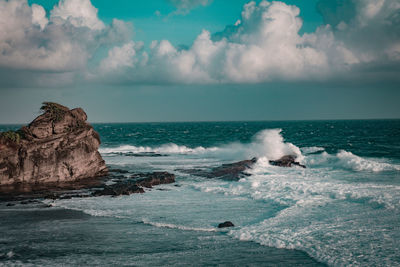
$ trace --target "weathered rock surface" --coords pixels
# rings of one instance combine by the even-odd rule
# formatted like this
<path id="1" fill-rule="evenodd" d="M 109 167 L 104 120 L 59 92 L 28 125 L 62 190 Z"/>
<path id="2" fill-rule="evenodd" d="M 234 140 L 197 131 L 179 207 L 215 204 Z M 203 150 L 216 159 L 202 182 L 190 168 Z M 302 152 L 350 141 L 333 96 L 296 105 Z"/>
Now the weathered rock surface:
<path id="1" fill-rule="evenodd" d="M 114 184 L 110 185 L 105 185 L 100 189 L 93 192 L 92 196 L 102 196 L 107 195 L 112 196 L 129 195 L 135 193 L 145 193 L 143 187 L 147 188 L 151 188 L 154 186 L 162 184 L 169 184 L 175 182 L 175 175 L 167 172 L 154 172 L 152 173 L 140 173 L 132 175 L 130 179 L 123 178 L 118 181 Z"/>
<path id="2" fill-rule="evenodd" d="M 27 126 L 22 127 L 19 131 L 15 132 L 0 133 L 0 185 L 15 185 L 59 183 L 76 181 L 82 179 L 106 175 L 108 171 L 104 161 L 98 151 L 100 143 L 100 138 L 91 125 L 86 122 L 87 116 L 85 112 L 80 108 L 70 110 L 62 105 L 46 102 L 41 109 L 45 112 Z"/>
<path id="3" fill-rule="evenodd" d="M 306 168 L 306 166 L 301 164 L 298 162 L 296 162 L 296 157 L 295 157 L 291 155 L 286 155 L 277 160 L 270 160 L 269 162 L 270 164 L 275 166 L 286 167 L 299 166 L 305 168 Z"/>
<path id="4" fill-rule="evenodd" d="M 144 173 L 132 175 L 133 176 L 130 177 L 138 179 L 136 181 L 137 185 L 142 187 L 151 188 L 156 185 L 174 183 L 175 181 L 175 175 L 167 172 L 154 172 L 152 173 Z"/>
<path id="5" fill-rule="evenodd" d="M 174 183 L 175 181 L 175 175 L 167 172 L 139 173 L 134 174 L 129 177 L 118 174 L 125 171 L 117 169 L 111 169 L 109 175 L 102 177 L 79 180 L 72 182 L 59 183 L 41 184 L 30 184 L 22 185 L 18 188 L 8 188 L 10 191 L 2 191 L 0 195 L 0 202 L 5 201 L 25 201 L 35 199 L 60 199 L 81 198 L 101 196 L 115 196 L 128 195 L 136 193 L 145 193 L 144 188 L 151 188 L 156 185 Z"/>
<path id="6" fill-rule="evenodd" d="M 234 224 L 232 222 L 228 221 L 225 221 L 227 222 L 221 223 L 217 226 L 219 227 L 217 228 L 221 228 L 234 227 Z"/>
<path id="7" fill-rule="evenodd" d="M 254 158 L 250 160 L 245 160 L 237 162 L 222 165 L 214 168 L 209 171 L 198 169 L 188 169 L 184 170 L 180 169 L 179 171 L 198 176 L 209 178 L 215 178 L 234 181 L 238 181 L 241 177 L 250 175 L 246 173 L 246 169 L 251 169 L 253 165 L 257 162 L 257 158 Z"/>

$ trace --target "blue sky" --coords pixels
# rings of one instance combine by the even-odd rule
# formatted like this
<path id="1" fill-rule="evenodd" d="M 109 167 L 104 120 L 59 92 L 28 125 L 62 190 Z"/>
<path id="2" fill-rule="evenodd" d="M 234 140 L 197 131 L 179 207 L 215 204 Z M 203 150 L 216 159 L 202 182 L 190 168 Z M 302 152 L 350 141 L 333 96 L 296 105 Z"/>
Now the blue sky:
<path id="1" fill-rule="evenodd" d="M 81 106 L 88 112 L 89 120 L 96 122 L 166 121 L 271 120 L 338 119 L 399 118 L 400 82 L 400 5 L 397 0 L 293 0 L 270 2 L 264 1 L 178 0 L 131 1 L 81 0 L 0 0 L 0 65 L 0 123 L 24 123 L 36 117 L 41 101 L 56 101 L 71 107 Z"/>

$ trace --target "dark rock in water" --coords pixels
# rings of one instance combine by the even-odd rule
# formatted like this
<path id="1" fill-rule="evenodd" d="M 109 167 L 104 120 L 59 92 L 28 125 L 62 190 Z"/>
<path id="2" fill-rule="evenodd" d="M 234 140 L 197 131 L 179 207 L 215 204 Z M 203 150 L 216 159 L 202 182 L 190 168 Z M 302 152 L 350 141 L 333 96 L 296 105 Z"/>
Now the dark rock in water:
<path id="1" fill-rule="evenodd" d="M 217 228 L 221 228 L 234 227 L 234 224 L 232 222 L 228 221 L 225 221 L 227 222 L 221 223 L 217 226 L 219 227 Z"/>
<path id="2" fill-rule="evenodd" d="M 95 196 L 99 196 L 108 195 L 112 196 L 129 195 L 135 193 L 144 193 L 143 187 L 150 188 L 156 185 L 174 183 L 175 181 L 175 175 L 167 172 L 155 172 L 151 173 L 141 173 L 132 175 L 132 179 L 125 179 L 117 181 L 117 183 L 110 185 L 104 185 L 103 189 L 97 190 L 91 195 Z"/>
<path id="3" fill-rule="evenodd" d="M 270 160 L 269 162 L 271 165 L 283 167 L 292 167 L 293 165 L 298 166 L 305 168 L 306 168 L 306 166 L 301 164 L 298 162 L 296 162 L 296 157 L 291 155 L 286 155 L 277 160 Z"/>
<path id="4" fill-rule="evenodd" d="M 93 196 L 106 196 L 104 195 L 112 196 L 129 195 L 135 193 L 144 193 L 144 192 L 143 188 L 139 187 L 135 182 L 131 181 L 127 181 L 125 182 L 118 183 L 111 185 L 105 186 L 102 190 L 98 190 L 93 193 Z"/>
<path id="5" fill-rule="evenodd" d="M 179 171 L 198 176 L 209 178 L 215 178 L 234 181 L 238 181 L 241 177 L 249 175 L 244 171 L 251 168 L 257 162 L 257 158 L 254 158 L 250 160 L 245 160 L 233 163 L 228 164 L 224 164 L 218 167 L 213 168 L 211 171 L 208 171 L 200 169 L 187 169 L 185 170 L 179 169 Z"/>
<path id="6" fill-rule="evenodd" d="M 241 176 L 246 175 L 245 171 L 250 168 L 257 162 L 257 158 L 252 158 L 254 159 L 227 164 L 223 164 L 222 166 L 214 168 L 209 172 L 208 177 L 211 178 L 215 178 L 215 177 L 228 180 L 239 180 Z"/>
<path id="7" fill-rule="evenodd" d="M 86 122 L 88 116 L 81 108 L 71 109 L 55 103 L 44 102 L 41 109 L 44 113 L 38 117 L 28 125 L 15 132 L 12 131 L 0 133 L 0 185 L 41 184 L 55 183 L 76 181 L 86 178 L 102 176 L 106 175 L 108 171 L 104 161 L 98 151 L 100 143 L 100 138 L 91 125 Z"/>
<path id="8" fill-rule="evenodd" d="M 6 207 L 7 206 L 10 207 L 11 206 L 15 206 L 15 204 L 13 203 L 7 203 Z"/>
<path id="9" fill-rule="evenodd" d="M 151 173 L 137 174 L 130 177 L 135 178 L 139 178 L 136 182 L 138 186 L 146 187 L 147 188 L 151 188 L 155 185 L 164 184 L 174 183 L 175 181 L 175 175 L 167 172 L 155 172 Z"/>

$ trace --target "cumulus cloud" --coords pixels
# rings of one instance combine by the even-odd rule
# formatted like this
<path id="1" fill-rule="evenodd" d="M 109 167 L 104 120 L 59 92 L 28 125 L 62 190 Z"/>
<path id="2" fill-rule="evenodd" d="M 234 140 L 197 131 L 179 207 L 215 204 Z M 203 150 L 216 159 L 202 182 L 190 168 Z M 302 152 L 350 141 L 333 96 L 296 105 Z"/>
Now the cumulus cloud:
<path id="1" fill-rule="evenodd" d="M 62 0 L 55 6 L 51 12 L 51 19 L 56 23 L 63 24 L 67 21 L 76 27 L 87 27 L 93 30 L 100 30 L 105 28 L 104 23 L 98 18 L 97 14 L 98 10 L 93 6 L 90 0 Z"/>
<path id="2" fill-rule="evenodd" d="M 109 50 L 108 55 L 105 59 L 103 59 L 100 65 L 100 69 L 104 72 L 114 71 L 126 67 L 134 67 L 135 63 L 137 62 L 137 58 L 135 56 L 137 52 L 136 51 L 141 49 L 144 45 L 141 43 L 136 43 L 131 41 L 121 46 L 117 46 Z"/>
<path id="3" fill-rule="evenodd" d="M 32 77 L 27 72 L 34 72 L 36 81 L 41 80 L 49 81 L 53 77 L 58 80 L 63 81 L 59 76 L 72 77 L 74 72 L 78 75 L 87 70 L 88 61 L 99 47 L 126 42 L 131 36 L 131 27 L 122 21 L 114 20 L 112 24 L 107 27 L 97 16 L 97 9 L 92 6 L 90 1 L 63 0 L 58 3 L 50 13 L 50 19 L 42 6 L 34 4 L 30 7 L 26 0 L 0 0 L 0 72 L 10 74 L 8 80 L 14 79 L 18 84 L 22 73 L 27 77 Z M 2 84 L 13 82 L 1 80 Z M 26 82 L 31 85 L 31 80 Z"/>
<path id="4" fill-rule="evenodd" d="M 398 71 L 400 67 L 400 3 L 396 0 L 320 0 L 317 7 L 324 19 L 324 23 L 314 33 L 300 34 L 302 23 L 299 8 L 279 1 L 270 2 L 265 0 L 258 3 L 252 1 L 244 5 L 240 16 L 233 25 L 229 25 L 222 32 L 212 33 L 204 29 L 189 48 L 176 47 L 167 40 L 154 41 L 147 47 L 140 41 L 132 40 L 132 25 L 116 19 L 108 26 L 97 17 L 97 10 L 89 0 L 61 0 L 48 15 L 40 5 L 29 6 L 25 0 L 0 0 L 0 76 L 11 69 L 25 71 L 29 70 L 40 71 L 39 75 L 55 76 L 50 73 L 66 74 L 66 80 L 80 79 L 92 82 L 155 83 L 261 83 L 275 81 L 309 81 L 357 77 L 364 80 L 376 73 L 385 73 L 390 69 L 392 79 L 399 79 Z M 199 5 L 206 5 L 210 1 L 173 1 L 178 9 L 189 9 Z M 104 52 L 96 54 L 100 50 Z"/>
<path id="5" fill-rule="evenodd" d="M 336 39 L 344 43 L 349 50 L 353 51 L 360 63 L 365 63 L 389 61 L 398 61 L 400 58 L 400 2 L 396 0 L 357 0 L 347 1 L 345 6 L 342 0 L 320 0 L 317 6 L 326 23 L 332 26 L 332 30 Z M 342 6 L 342 9 L 331 8 L 335 6 Z M 342 12 L 345 7 L 349 12 Z"/>

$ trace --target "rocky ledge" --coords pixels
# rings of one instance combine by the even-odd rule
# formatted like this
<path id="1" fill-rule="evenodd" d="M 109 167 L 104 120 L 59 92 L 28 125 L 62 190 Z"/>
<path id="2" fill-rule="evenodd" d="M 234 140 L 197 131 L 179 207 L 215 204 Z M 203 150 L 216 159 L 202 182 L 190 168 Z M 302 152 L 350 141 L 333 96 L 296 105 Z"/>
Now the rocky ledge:
<path id="1" fill-rule="evenodd" d="M 45 199 L 63 199 L 80 198 L 104 196 L 110 196 L 114 197 L 119 196 L 145 192 L 144 188 L 148 189 L 158 185 L 175 183 L 175 175 L 167 172 L 135 173 L 131 175 L 127 173 L 111 169 L 110 174 L 104 177 L 99 177 L 95 179 L 84 179 L 73 182 L 40 184 L 32 184 L 22 185 L 15 190 L 2 191 L 0 195 L 0 202 L 21 201 L 21 204 L 31 203 L 31 201 Z M 169 190 L 160 188 L 156 190 Z M 122 173 L 127 175 L 120 175 Z"/>
<path id="2" fill-rule="evenodd" d="M 90 194 L 93 196 L 105 196 L 103 195 L 113 196 L 128 195 L 136 193 L 145 193 L 143 187 L 147 188 L 151 188 L 154 186 L 162 184 L 169 184 L 175 182 L 175 175 L 167 172 L 154 172 L 150 173 L 138 173 L 134 174 L 128 179 L 124 177 L 121 179 L 116 180 L 114 184 L 108 185 L 104 185 L 99 189 Z"/>
<path id="3" fill-rule="evenodd" d="M 55 103 L 45 102 L 41 108 L 43 114 L 39 116 L 28 125 L 23 127 L 17 131 L 0 132 L 0 186 L 18 187 L 31 184 L 42 184 L 72 182 L 87 178 L 103 176 L 108 173 L 107 167 L 98 150 L 100 143 L 100 138 L 98 133 L 94 131 L 93 127 L 86 122 L 87 116 L 85 112 L 80 108 L 70 110 L 66 107 Z"/>

